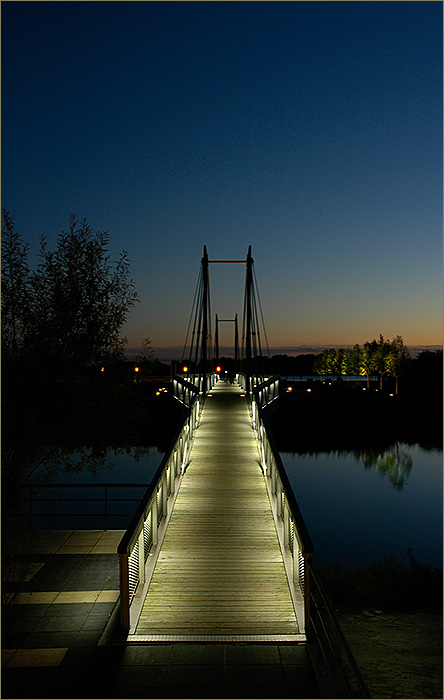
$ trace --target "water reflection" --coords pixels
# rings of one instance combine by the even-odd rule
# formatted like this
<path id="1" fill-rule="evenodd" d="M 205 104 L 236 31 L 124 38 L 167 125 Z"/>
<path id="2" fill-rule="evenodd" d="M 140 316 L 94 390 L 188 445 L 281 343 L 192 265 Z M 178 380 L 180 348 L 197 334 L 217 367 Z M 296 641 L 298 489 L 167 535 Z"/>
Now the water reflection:
<path id="1" fill-rule="evenodd" d="M 388 474 L 390 480 L 395 488 L 402 489 L 411 471 L 413 464 L 411 456 L 399 447 L 399 443 L 395 443 L 390 449 L 385 451 L 373 450 L 355 450 L 354 455 L 363 461 L 365 468 L 369 469 L 374 467 L 382 474 Z"/>
<path id="2" fill-rule="evenodd" d="M 399 562 L 403 563 L 409 546 L 420 563 L 442 568 L 442 450 L 426 450 L 416 445 L 401 442 L 376 446 L 361 446 L 349 451 L 319 451 L 315 453 L 281 452 L 286 472 L 314 545 L 316 562 L 320 564 L 336 559 L 349 568 L 394 554 Z"/>

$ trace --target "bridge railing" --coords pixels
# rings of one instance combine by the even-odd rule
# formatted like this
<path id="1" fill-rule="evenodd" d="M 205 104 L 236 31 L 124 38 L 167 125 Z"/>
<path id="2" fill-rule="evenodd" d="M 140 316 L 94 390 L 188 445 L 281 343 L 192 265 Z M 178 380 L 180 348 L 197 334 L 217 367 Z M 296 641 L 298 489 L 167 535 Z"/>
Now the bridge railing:
<path id="1" fill-rule="evenodd" d="M 61 519 L 81 518 L 88 521 L 93 518 L 100 518 L 104 529 L 108 531 L 110 518 L 128 518 L 133 515 L 134 509 L 130 512 L 121 512 L 118 508 L 114 511 L 110 505 L 116 503 L 140 503 L 140 497 L 128 496 L 113 497 L 108 494 L 131 489 L 146 489 L 151 484 L 145 483 L 101 482 L 103 483 L 69 483 L 29 484 L 22 488 L 22 492 L 26 492 L 20 502 L 22 509 L 10 514 L 20 520 L 27 520 L 31 530 L 34 523 L 40 524 L 50 517 Z M 65 503 L 82 504 L 82 508 L 77 511 L 73 505 L 73 512 L 67 512 Z M 80 491 L 82 495 L 73 497 L 61 495 L 62 491 L 74 489 L 74 493 Z M 87 504 L 98 506 L 98 511 L 91 512 L 84 510 Z M 56 508 L 63 503 L 63 509 Z M 87 497 L 88 492 L 95 494 Z M 68 527 L 66 521 L 64 526 Z M 43 504 L 48 504 L 46 508 Z"/>
<path id="2" fill-rule="evenodd" d="M 179 375 L 173 375 L 172 381 L 173 381 L 173 396 L 188 408 L 196 396 L 197 398 L 199 394 L 199 381 L 196 376 L 196 383 L 195 383 L 189 379 L 187 374 L 187 379 Z"/>
<path id="3" fill-rule="evenodd" d="M 146 562 L 150 554 L 153 558 L 150 568 L 153 569 L 162 543 L 182 477 L 188 464 L 192 441 L 198 424 L 201 407 L 197 387 L 175 375 L 176 388 L 186 408 L 183 420 L 177 431 L 169 449 L 165 454 L 142 500 L 118 546 L 120 577 L 120 621 L 122 629 L 128 631 L 131 627 L 131 617 L 130 610 L 139 586 L 145 586 L 150 582 L 146 580 Z"/>
<path id="4" fill-rule="evenodd" d="M 251 378 L 251 418 L 258 442 L 262 468 L 266 483 L 287 573 L 294 602 L 301 603 L 300 596 L 303 596 L 302 604 L 305 618 L 299 621 L 302 628 L 307 629 L 309 622 L 308 606 L 309 594 L 308 560 L 313 556 L 313 545 L 284 466 L 270 429 L 267 418 L 270 407 L 276 406 L 279 392 L 279 376 L 274 376 L 266 380 Z"/>
<path id="5" fill-rule="evenodd" d="M 309 565 L 310 581 L 310 633 L 308 639 L 310 655 L 323 691 L 323 697 L 348 698 L 371 698 L 371 695 L 339 623 L 322 583 L 315 570 L 311 561 Z"/>
<path id="6" fill-rule="evenodd" d="M 267 416 L 270 408 L 276 406 L 279 389 L 279 377 L 275 376 L 265 380 L 252 378 L 251 387 L 251 415 L 258 442 L 262 469 L 264 474 L 290 588 L 296 612 L 302 601 L 303 620 L 297 620 L 307 636 L 308 645 L 319 681 L 325 688 L 325 697 L 348 698 L 370 698 L 371 696 L 319 578 L 314 569 L 312 560 L 314 548 L 287 474 L 269 427 Z M 240 377 L 240 384 L 245 387 L 245 381 Z"/>

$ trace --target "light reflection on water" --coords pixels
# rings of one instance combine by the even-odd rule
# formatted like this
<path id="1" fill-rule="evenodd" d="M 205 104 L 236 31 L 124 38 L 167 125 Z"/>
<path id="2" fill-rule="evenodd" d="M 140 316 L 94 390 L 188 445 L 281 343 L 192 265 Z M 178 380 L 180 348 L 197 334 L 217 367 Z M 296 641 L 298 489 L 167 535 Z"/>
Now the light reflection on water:
<path id="1" fill-rule="evenodd" d="M 37 499 L 33 507 L 33 527 L 53 529 L 101 529 L 106 526 L 110 529 L 127 529 L 132 516 L 145 493 L 161 462 L 164 454 L 155 447 L 134 448 L 128 452 L 109 450 L 104 456 L 104 464 L 93 474 L 85 468 L 76 473 L 68 473 L 62 471 L 50 482 L 56 486 L 40 490 L 40 496 L 44 499 L 50 499 L 50 502 Z M 105 517 L 104 484 L 115 484 L 112 488 L 107 488 L 107 521 Z M 73 485 L 68 489 L 56 485 L 59 484 Z M 24 516 L 25 527 L 29 523 L 28 518 Z M 139 486 L 122 486 L 125 484 L 139 484 Z M 90 484 L 87 488 L 75 485 Z"/>
<path id="2" fill-rule="evenodd" d="M 103 469 L 99 469 L 95 475 L 82 471 L 77 474 L 72 474 L 67 477 L 66 474 L 61 473 L 56 480 L 59 483 L 67 482 L 72 483 L 101 483 L 105 482 L 114 483 L 149 483 L 161 462 L 164 453 L 159 451 L 157 447 L 148 447 L 132 448 L 130 452 L 126 452 L 122 451 L 117 453 L 111 449 L 107 454 L 106 463 Z"/>
<path id="3" fill-rule="evenodd" d="M 291 453 L 280 453 L 315 548 L 315 561 L 321 564 L 336 558 L 346 567 L 353 567 L 393 553 L 403 565 L 408 564 L 407 549 L 411 546 L 415 559 L 421 563 L 442 568 L 442 514 L 443 508 L 442 451 L 425 451 L 417 445 L 411 446 L 400 443 L 383 453 L 361 452 L 321 453 L 314 455 L 302 455 Z"/>
<path id="4" fill-rule="evenodd" d="M 308 454 L 281 453 L 286 470 L 315 548 L 315 562 L 324 563 L 335 558 L 348 567 L 371 562 L 376 558 L 394 554 L 402 564 L 408 565 L 407 548 L 412 547 L 415 559 L 421 563 L 442 567 L 442 518 L 443 510 L 442 451 L 427 451 L 417 446 L 409 446 L 401 443 L 384 452 L 363 451 Z M 149 484 L 164 455 L 155 447 L 150 447 L 138 460 L 131 454 L 109 454 L 109 466 L 99 471 L 95 477 L 85 472 L 69 476 L 59 475 L 58 482 L 81 483 L 126 482 Z M 100 527 L 97 517 L 90 521 L 87 515 L 94 507 L 84 501 L 76 506 L 86 517 L 75 517 L 69 525 L 64 518 L 59 521 L 53 517 L 45 522 L 46 527 L 68 527 L 83 528 Z M 113 489 L 112 497 L 140 499 L 146 490 L 145 486 L 137 489 Z M 69 494 L 64 490 L 63 496 L 74 498 L 102 498 L 102 492 L 98 487 L 85 495 L 85 490 L 70 490 Z M 113 503 L 113 512 L 134 512 L 137 502 L 123 504 Z M 117 517 L 110 521 L 110 528 L 126 528 L 130 518 Z M 65 504 L 57 503 L 54 511 L 61 513 L 67 510 Z M 76 511 L 75 504 L 71 504 L 70 511 Z"/>

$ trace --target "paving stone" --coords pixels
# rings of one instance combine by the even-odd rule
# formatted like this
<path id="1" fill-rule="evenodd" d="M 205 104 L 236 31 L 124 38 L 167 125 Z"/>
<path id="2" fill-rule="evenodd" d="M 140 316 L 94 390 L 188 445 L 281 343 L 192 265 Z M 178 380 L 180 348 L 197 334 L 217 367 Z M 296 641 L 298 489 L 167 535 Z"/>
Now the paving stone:
<path id="1" fill-rule="evenodd" d="M 44 616 L 53 617 L 85 616 L 93 609 L 93 603 L 84 602 L 82 603 L 72 602 L 74 603 L 54 603 L 48 606 Z"/>
<path id="2" fill-rule="evenodd" d="M 235 685 L 239 687 L 252 686 L 264 686 L 273 687 L 280 686 L 284 684 L 282 669 L 280 664 L 269 664 L 265 665 L 257 664 L 232 664 L 226 666 L 226 682 L 229 687 Z"/>
<path id="3" fill-rule="evenodd" d="M 314 681 L 314 670 L 307 665 L 302 666 L 297 664 L 286 664 L 283 668 L 284 679 L 287 685 L 295 686 L 308 685 Z"/>
<path id="4" fill-rule="evenodd" d="M 103 630 L 107 623 L 108 617 L 105 615 L 97 615 L 89 614 L 81 627 L 81 631 L 90 631 L 95 630 L 99 632 Z"/>
<path id="5" fill-rule="evenodd" d="M 16 604 L 5 606 L 2 612 L 3 624 L 12 618 L 16 619 L 20 618 L 33 617 L 38 618 L 46 612 L 49 606 L 46 604 L 34 604 L 31 603 L 27 604 Z"/>
<path id="6" fill-rule="evenodd" d="M 197 665 L 185 664 L 178 664 L 176 665 L 170 665 L 167 682 L 167 687 L 191 687 L 195 688 L 204 686 L 211 687 L 223 686 L 224 682 L 224 669 L 222 664 L 201 664 Z"/>
<path id="7" fill-rule="evenodd" d="M 37 632 L 63 632 L 80 631 L 87 617 L 84 613 L 80 615 L 52 616 L 43 616 L 36 624 L 34 631 Z"/>
<path id="8" fill-rule="evenodd" d="M 110 614 L 111 614 L 115 607 L 115 602 L 111 602 L 107 603 L 103 602 L 101 603 L 94 603 L 90 611 L 90 615 L 94 615 L 101 616 L 107 619 Z"/>
<path id="9" fill-rule="evenodd" d="M 245 644 L 245 645 L 238 644 L 231 646 L 227 644 L 226 655 L 227 664 L 276 664 L 280 663 L 279 651 L 276 645 L 269 645 Z"/>
<path id="10" fill-rule="evenodd" d="M 2 643 L 5 649 L 14 649 L 21 648 L 25 643 L 30 633 L 24 632 L 20 633 L 8 634 L 7 631 L 3 630 Z"/>
<path id="11" fill-rule="evenodd" d="M 18 649 L 9 661 L 7 667 L 13 668 L 16 667 L 55 667 L 59 665 L 67 651 L 67 648 L 48 648 L 44 649 L 38 648 L 32 648 L 30 649 Z"/>
<path id="12" fill-rule="evenodd" d="M 20 617 L 18 618 L 10 618 L 7 622 L 3 623 L 3 630 L 9 635 L 20 635 L 30 633 L 37 624 L 40 618 L 34 617 Z"/>
<path id="13" fill-rule="evenodd" d="M 1 662 L 2 668 L 5 666 L 10 659 L 15 653 L 17 649 L 9 649 L 3 648 L 1 654 Z"/>
<path id="14" fill-rule="evenodd" d="M 168 665 L 150 665 L 148 666 L 123 666 L 117 670 L 114 682 L 121 688 L 143 687 L 150 688 L 161 686 L 165 686 L 168 670 Z"/>
<path id="15" fill-rule="evenodd" d="M 134 646 L 129 646 L 124 648 L 121 660 L 121 665 L 128 665 L 132 666 L 137 665 L 152 665 L 156 664 L 167 665 L 171 662 L 172 651 L 175 649 L 170 645 L 152 645 Z"/>
<path id="16" fill-rule="evenodd" d="M 53 667 L 28 668 L 18 667 L 16 668 L 4 669 L 2 672 L 2 690 L 1 697 L 6 699 L 9 698 L 19 699 L 26 698 L 39 699 L 56 697 L 53 686 L 57 669 Z"/>
<path id="17" fill-rule="evenodd" d="M 58 631 L 50 632 L 52 631 L 42 631 L 38 632 L 34 630 L 26 636 L 20 645 L 23 648 L 34 648 L 67 647 L 72 645 L 76 637 L 76 631 L 66 631 L 62 632 Z"/>
<path id="18" fill-rule="evenodd" d="M 171 664 L 224 664 L 225 653 L 224 645 L 186 644 L 174 645 L 172 651 Z"/>
<path id="19" fill-rule="evenodd" d="M 98 634 L 97 630 L 80 630 L 76 636 L 72 644 L 72 647 L 86 647 L 93 648 L 97 644 L 98 638 Z"/>
<path id="20" fill-rule="evenodd" d="M 97 655 L 97 648 L 92 647 L 87 649 L 80 647 L 70 647 L 67 651 L 61 663 L 61 668 L 70 667 L 80 667 L 85 668 L 89 666 L 94 666 L 94 660 Z"/>
<path id="21" fill-rule="evenodd" d="M 305 645 L 279 645 L 278 647 L 281 660 L 283 664 L 291 663 L 292 664 L 298 664 L 305 665 L 309 661 L 309 657 L 307 649 Z"/>

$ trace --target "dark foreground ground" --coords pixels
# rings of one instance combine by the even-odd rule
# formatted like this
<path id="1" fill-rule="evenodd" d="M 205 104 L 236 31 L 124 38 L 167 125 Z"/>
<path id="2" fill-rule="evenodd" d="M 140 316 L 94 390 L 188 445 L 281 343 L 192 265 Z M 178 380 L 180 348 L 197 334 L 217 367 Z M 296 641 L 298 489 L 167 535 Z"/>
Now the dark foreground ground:
<path id="1" fill-rule="evenodd" d="M 121 532 L 60 532 L 34 533 L 35 543 L 27 536 L 23 566 L 18 566 L 17 559 L 3 590 L 4 601 L 2 621 L 2 698 L 278 698 L 320 698 L 305 646 L 281 644 L 203 644 L 171 643 L 136 646 L 112 646 L 112 638 L 105 631 L 116 602 L 119 588 L 117 559 L 114 553 Z M 385 612 L 373 608 L 337 608 L 338 617 L 373 697 L 378 698 L 442 698 L 442 615 L 439 611 Z"/>
<path id="2" fill-rule="evenodd" d="M 360 610 L 356 611 L 338 612 L 340 623 L 373 698 L 443 698 L 443 639 L 442 614 L 437 612 L 386 613 L 377 611 Z"/>
<path id="3" fill-rule="evenodd" d="M 54 531 L 26 534 L 21 544 L 22 557 L 10 560 L 10 575 L 3 588 L 2 647 L 2 698 L 32 699 L 37 698 L 122 698 L 319 698 L 319 692 L 306 647 L 298 644 L 264 643 L 159 643 L 127 646 L 115 643 L 112 621 L 119 590 L 119 573 L 116 546 L 123 533 L 118 531 Z"/>

